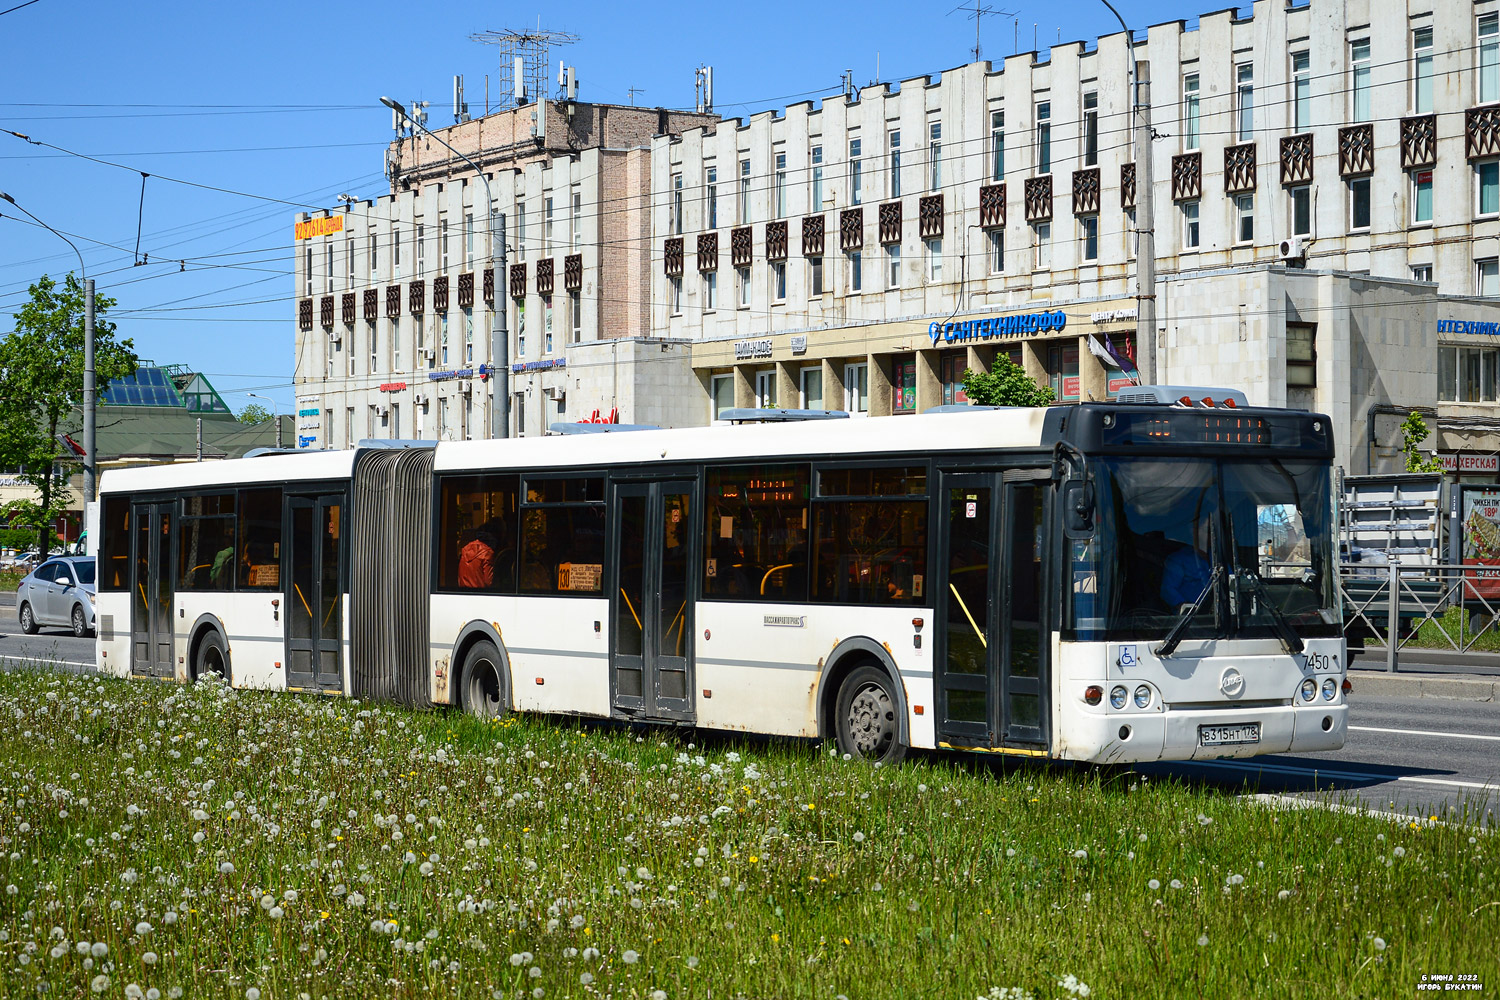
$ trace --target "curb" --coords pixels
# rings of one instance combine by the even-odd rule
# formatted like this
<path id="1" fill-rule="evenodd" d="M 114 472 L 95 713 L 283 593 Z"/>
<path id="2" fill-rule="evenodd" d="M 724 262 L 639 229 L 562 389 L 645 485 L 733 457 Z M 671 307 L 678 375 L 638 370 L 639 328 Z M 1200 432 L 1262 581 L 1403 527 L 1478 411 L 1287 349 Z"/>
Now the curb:
<path id="1" fill-rule="evenodd" d="M 1353 686 L 1350 698 L 1357 698 L 1361 695 L 1380 697 L 1427 698 L 1485 702 L 1500 701 L 1500 682 L 1478 678 L 1422 676 L 1378 673 L 1364 670 L 1349 671 L 1348 676 Z"/>

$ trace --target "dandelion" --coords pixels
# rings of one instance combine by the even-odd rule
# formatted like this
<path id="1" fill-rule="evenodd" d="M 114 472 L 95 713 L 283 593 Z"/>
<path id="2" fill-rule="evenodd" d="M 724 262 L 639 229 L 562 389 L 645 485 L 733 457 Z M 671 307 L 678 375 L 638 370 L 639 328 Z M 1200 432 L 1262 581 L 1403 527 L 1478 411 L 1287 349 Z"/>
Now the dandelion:
<path id="1" fill-rule="evenodd" d="M 1207 827 L 1213 823 L 1213 819 L 1203 813 L 1199 813 L 1197 818 L 1201 826 Z"/>
<path id="2" fill-rule="evenodd" d="M 96 942 L 91 945 L 89 950 L 92 957 L 99 959 L 105 958 L 108 954 L 109 950 L 108 945 L 102 942 Z"/>
<path id="3" fill-rule="evenodd" d="M 421 875 L 426 876 L 432 875 L 435 869 L 431 862 L 423 862 L 419 867 L 419 871 Z"/>
<path id="4" fill-rule="evenodd" d="M 590 961 L 598 959 L 600 955 L 599 949 L 591 946 L 584 948 L 582 955 L 583 961 Z"/>
<path id="5" fill-rule="evenodd" d="M 639 954 L 633 950 L 627 949 L 622 954 L 622 960 L 624 964 L 631 965 L 636 964 L 639 960 Z"/>
<path id="6" fill-rule="evenodd" d="M 1203 947 L 1207 946 L 1209 940 L 1207 934 L 1202 934 L 1204 935 L 1200 935 L 1197 941 L 1198 946 Z"/>
<path id="7" fill-rule="evenodd" d="M 1148 881 L 1148 887 L 1153 891 L 1160 889 L 1160 881 L 1154 878 Z"/>
<path id="8" fill-rule="evenodd" d="M 90 986 L 91 990 L 95 993 L 103 993 L 109 988 L 110 980 L 107 975 L 101 974 L 92 979 Z"/>
<path id="9" fill-rule="evenodd" d="M 158 962 L 158 957 L 156 953 L 149 951 L 142 953 L 141 959 L 144 964 L 150 966 L 154 965 Z"/>
<path id="10" fill-rule="evenodd" d="M 284 915 L 284 910 L 279 906 L 273 906 L 268 912 L 269 917 L 274 920 L 280 920 Z"/>
<path id="11" fill-rule="evenodd" d="M 1179 880 L 1174 878 L 1169 883 L 1171 888 L 1175 890 L 1183 888 L 1183 883 Z"/>
<path id="12" fill-rule="evenodd" d="M 251 986 L 245 992 L 245 1000 L 260 1000 L 261 996 L 261 992 L 258 988 Z"/>
<path id="13" fill-rule="evenodd" d="M 233 874 L 235 870 L 234 865 L 228 861 L 223 861 L 218 867 L 219 873 L 225 875 Z"/>
<path id="14" fill-rule="evenodd" d="M 865 835 L 860 831 L 856 831 L 853 835 L 853 840 L 857 843 L 862 843 L 865 839 Z"/>
<path id="15" fill-rule="evenodd" d="M 1088 856 L 1087 850 L 1080 849 L 1073 852 L 1073 858 L 1081 860 L 1086 860 Z"/>
<path id="16" fill-rule="evenodd" d="M 584 972 L 580 974 L 579 980 L 580 984 L 586 986 L 590 984 L 594 981 L 594 976 L 588 972 Z M 502 995 L 500 990 L 496 991 L 497 996 Z"/>
<path id="17" fill-rule="evenodd" d="M 1373 944 L 1377 952 L 1386 950 L 1387 945 L 1384 939 L 1376 936 L 1373 940 Z"/>
<path id="18" fill-rule="evenodd" d="M 144 921 L 142 921 L 136 924 L 135 929 L 136 935 L 144 937 L 150 933 L 153 929 L 151 924 Z"/>
<path id="19" fill-rule="evenodd" d="M 1398 846 L 1393 849 L 1393 855 L 1398 858 L 1404 856 L 1406 852 L 1404 847 Z"/>
<path id="20" fill-rule="evenodd" d="M 658 988 L 651 993 L 651 1000 L 667 1000 L 667 992 Z"/>
<path id="21" fill-rule="evenodd" d="M 696 969 L 699 964 L 699 959 L 695 956 L 687 956 L 686 963 L 689 969 Z"/>

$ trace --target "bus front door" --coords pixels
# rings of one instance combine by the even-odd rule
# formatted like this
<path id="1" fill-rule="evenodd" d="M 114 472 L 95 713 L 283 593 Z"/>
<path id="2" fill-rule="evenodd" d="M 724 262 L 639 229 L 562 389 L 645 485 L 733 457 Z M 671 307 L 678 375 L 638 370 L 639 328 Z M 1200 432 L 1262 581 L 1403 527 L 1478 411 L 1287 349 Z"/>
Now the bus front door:
<path id="1" fill-rule="evenodd" d="M 942 649 L 938 650 L 939 738 L 951 746 L 1045 750 L 1047 743 L 1047 679 L 1042 627 L 1041 527 L 1047 480 L 1031 478 L 1031 472 L 944 474 L 943 481 L 946 500 L 944 553 L 947 577 L 937 599 Z"/>
<path id="2" fill-rule="evenodd" d="M 629 717 L 689 721 L 693 718 L 691 667 L 692 606 L 689 598 L 690 552 L 696 536 L 692 529 L 694 483 L 684 481 L 615 484 L 612 495 L 611 676 L 612 703 L 616 712 Z"/>
<path id="3" fill-rule="evenodd" d="M 133 564 L 131 629 L 132 633 L 132 673 L 141 676 L 170 677 L 175 675 L 173 622 L 174 586 L 174 563 L 172 557 L 172 544 L 175 503 L 133 504 Z"/>
<path id="4" fill-rule="evenodd" d="M 302 690 L 339 691 L 343 688 L 341 656 L 342 639 L 341 536 L 344 497 L 337 495 L 288 497 L 285 529 L 287 566 L 283 577 L 288 583 L 282 600 L 286 609 L 287 687 Z"/>

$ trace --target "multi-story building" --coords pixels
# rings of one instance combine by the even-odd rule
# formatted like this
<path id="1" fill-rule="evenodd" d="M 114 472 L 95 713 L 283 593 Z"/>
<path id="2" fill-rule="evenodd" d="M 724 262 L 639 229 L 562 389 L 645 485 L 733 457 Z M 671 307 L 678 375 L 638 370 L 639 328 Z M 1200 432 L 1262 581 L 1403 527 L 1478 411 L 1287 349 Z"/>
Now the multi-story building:
<path id="1" fill-rule="evenodd" d="M 653 135 L 715 120 L 717 116 L 565 101 L 541 101 L 434 131 L 484 171 L 495 217 L 494 258 L 499 261 L 504 234 L 504 271 L 495 274 L 486 215 L 486 186 L 465 162 L 423 133 L 400 135 L 386 151 L 392 194 L 298 218 L 296 266 L 298 313 L 296 380 L 300 446 L 344 447 L 364 438 L 466 439 L 491 436 L 493 394 L 504 383 L 511 394 L 511 434 L 537 434 L 553 421 L 626 414 L 628 419 L 665 423 L 691 422 L 687 345 L 656 337 L 649 323 L 649 144 Z M 497 300 L 507 308 L 508 366 L 498 379 L 490 344 Z"/>

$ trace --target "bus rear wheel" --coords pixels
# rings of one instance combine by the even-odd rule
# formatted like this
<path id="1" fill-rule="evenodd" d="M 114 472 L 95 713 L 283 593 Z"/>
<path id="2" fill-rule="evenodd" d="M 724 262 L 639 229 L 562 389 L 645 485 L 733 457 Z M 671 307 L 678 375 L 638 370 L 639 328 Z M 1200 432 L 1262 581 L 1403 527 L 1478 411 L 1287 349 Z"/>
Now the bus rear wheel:
<path id="1" fill-rule="evenodd" d="M 835 709 L 835 738 L 839 752 L 872 762 L 895 765 L 905 757 L 906 748 L 899 739 L 898 700 L 892 679 L 885 671 L 875 666 L 866 665 L 857 668 L 846 677 L 840 686 Z"/>
<path id="2" fill-rule="evenodd" d="M 477 718 L 492 719 L 502 717 L 509 712 L 502 678 L 503 660 L 495 644 L 487 640 L 481 640 L 470 649 L 464 663 L 460 695 L 463 710 Z"/>
<path id="3" fill-rule="evenodd" d="M 229 678 L 228 655 L 219 632 L 209 631 L 200 642 L 194 664 L 194 680 L 200 680 L 212 675 L 227 681 Z"/>

